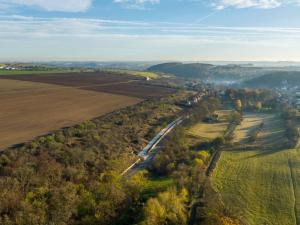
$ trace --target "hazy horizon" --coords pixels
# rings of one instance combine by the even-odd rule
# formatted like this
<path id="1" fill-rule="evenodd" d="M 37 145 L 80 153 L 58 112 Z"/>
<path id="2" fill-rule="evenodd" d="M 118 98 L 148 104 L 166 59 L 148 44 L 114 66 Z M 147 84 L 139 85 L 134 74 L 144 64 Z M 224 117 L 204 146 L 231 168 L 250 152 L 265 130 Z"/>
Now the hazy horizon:
<path id="1" fill-rule="evenodd" d="M 84 63 L 107 64 L 107 65 L 112 64 L 147 64 L 151 65 L 165 63 L 182 63 L 186 64 L 193 63 L 198 63 L 218 65 L 242 65 L 261 66 L 265 66 L 284 67 L 295 66 L 299 67 L 300 65 L 300 61 L 225 61 L 227 60 L 213 61 L 207 60 L 197 61 L 163 60 L 150 60 L 142 61 L 144 60 L 136 61 L 127 60 L 121 61 L 112 61 L 114 60 L 107 61 L 85 60 L 87 61 L 78 60 L 72 61 L 74 60 L 44 60 L 46 61 L 32 60 L 25 61 L 19 60 L 13 60 L 9 61 L 0 61 L 0 64 L 19 64 L 17 63 L 23 64 L 21 63 L 28 64 L 53 64 L 57 63 L 58 64 L 79 63 L 84 64 Z"/>

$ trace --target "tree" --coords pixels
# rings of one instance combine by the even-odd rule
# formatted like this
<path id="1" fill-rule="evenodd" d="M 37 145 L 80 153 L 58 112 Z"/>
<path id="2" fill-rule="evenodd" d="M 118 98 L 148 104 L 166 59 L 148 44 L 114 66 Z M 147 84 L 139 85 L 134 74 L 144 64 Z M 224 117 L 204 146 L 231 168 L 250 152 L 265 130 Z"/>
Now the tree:
<path id="1" fill-rule="evenodd" d="M 240 113 L 236 111 L 232 111 L 231 115 L 230 116 L 230 121 L 231 123 L 240 124 L 242 120 L 242 117 Z"/>
<path id="2" fill-rule="evenodd" d="M 138 200 L 140 197 L 140 195 L 144 188 L 146 183 L 146 178 L 147 172 L 141 171 L 143 172 L 139 172 L 132 177 L 125 183 L 126 191 L 133 202 L 134 201 L 138 201 Z"/>
<path id="3" fill-rule="evenodd" d="M 241 111 L 242 109 L 242 103 L 240 99 L 236 99 L 234 102 L 234 107 L 237 109 L 235 110 Z"/>
<path id="4" fill-rule="evenodd" d="M 185 207 L 185 203 L 187 200 L 188 195 L 186 190 L 184 188 L 178 195 L 176 189 L 172 188 L 165 192 L 160 193 L 157 198 L 152 198 L 148 200 L 145 206 L 144 211 L 144 216 L 145 218 L 141 225 L 164 225 L 168 224 L 173 225 L 185 225 L 187 222 L 187 212 Z"/>
<path id="5" fill-rule="evenodd" d="M 257 101 L 255 105 L 255 109 L 259 111 L 262 109 L 262 102 L 258 101 Z"/>
<path id="6" fill-rule="evenodd" d="M 166 210 L 161 204 L 158 199 L 152 198 L 148 200 L 144 209 L 145 219 L 146 217 L 145 221 L 143 221 L 141 225 L 151 225 L 155 224 L 157 225 L 161 225 L 165 224 L 166 216 L 167 213 Z"/>
<path id="7" fill-rule="evenodd" d="M 225 140 L 224 137 L 218 137 L 213 140 L 213 145 L 217 147 L 217 148 L 225 144 Z"/>

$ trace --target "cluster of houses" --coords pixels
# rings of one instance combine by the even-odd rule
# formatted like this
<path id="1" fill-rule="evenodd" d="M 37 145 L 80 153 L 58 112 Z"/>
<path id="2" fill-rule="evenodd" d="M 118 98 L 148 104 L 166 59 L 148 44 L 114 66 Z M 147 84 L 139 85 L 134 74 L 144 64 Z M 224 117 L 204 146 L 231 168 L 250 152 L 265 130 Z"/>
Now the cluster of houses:
<path id="1" fill-rule="evenodd" d="M 190 97 L 180 104 L 186 107 L 190 107 L 197 104 L 201 101 L 203 97 L 211 94 L 210 91 L 204 88 L 200 91 L 199 91 L 194 95 Z"/>
<path id="2" fill-rule="evenodd" d="M 194 95 L 190 97 L 183 102 L 180 103 L 181 105 L 186 107 L 190 107 L 197 104 L 201 101 L 204 96 L 221 97 L 223 97 L 225 95 L 225 91 L 223 90 L 218 90 L 214 88 L 202 88 L 202 89 L 197 91 L 197 94 Z"/>
<path id="3" fill-rule="evenodd" d="M 191 106 L 196 104 L 199 103 L 204 95 L 204 93 L 197 93 L 197 94 L 193 96 L 188 99 L 187 98 L 186 104 L 187 106 Z"/>
<path id="4" fill-rule="evenodd" d="M 295 107 L 300 110 L 300 87 L 298 86 L 288 86 L 287 81 L 283 81 L 282 84 L 283 85 L 279 88 L 276 88 L 276 92 L 278 95 L 278 99 L 283 103 L 285 103 L 291 106 Z"/>
<path id="5" fill-rule="evenodd" d="M 298 90 L 300 89 L 296 90 L 293 98 L 293 105 L 297 107 L 299 110 L 300 108 L 300 90 Z"/>
<path id="6" fill-rule="evenodd" d="M 0 70 L 18 70 L 18 68 L 12 66 L 6 65 L 1 65 L 0 68 Z"/>

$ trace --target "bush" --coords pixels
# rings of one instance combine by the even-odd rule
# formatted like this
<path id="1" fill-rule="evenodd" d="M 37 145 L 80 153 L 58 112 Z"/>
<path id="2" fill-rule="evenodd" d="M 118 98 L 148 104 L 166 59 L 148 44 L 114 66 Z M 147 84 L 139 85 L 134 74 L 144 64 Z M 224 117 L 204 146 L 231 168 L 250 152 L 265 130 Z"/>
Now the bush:
<path id="1" fill-rule="evenodd" d="M 139 225 L 163 225 L 167 224 L 178 225 L 185 225 L 187 222 L 187 211 L 185 207 L 185 203 L 187 200 L 187 192 L 184 188 L 179 194 L 174 188 L 164 192 L 160 193 L 157 198 L 150 198 L 147 202 L 144 208 L 144 220 Z"/>
<path id="2" fill-rule="evenodd" d="M 214 146 L 219 147 L 220 147 L 225 144 L 225 138 L 223 137 L 218 137 L 214 139 L 212 143 Z"/>
<path id="3" fill-rule="evenodd" d="M 207 162 L 207 161 L 209 158 L 210 154 L 206 151 L 202 150 L 203 151 L 199 151 L 197 154 L 197 158 L 201 159 L 203 162 Z"/>
<path id="4" fill-rule="evenodd" d="M 195 166 L 201 167 L 200 166 L 204 165 L 204 164 L 203 160 L 199 158 L 195 158 L 195 161 L 194 159 Z"/>

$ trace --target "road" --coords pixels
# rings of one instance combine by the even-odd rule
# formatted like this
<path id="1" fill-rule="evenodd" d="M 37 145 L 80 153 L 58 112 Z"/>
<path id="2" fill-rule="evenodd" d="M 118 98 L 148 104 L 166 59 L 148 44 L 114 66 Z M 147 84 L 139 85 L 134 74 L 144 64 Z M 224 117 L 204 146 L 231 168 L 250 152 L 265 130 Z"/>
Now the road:
<path id="1" fill-rule="evenodd" d="M 125 176 L 129 177 L 133 175 L 139 171 L 145 169 L 151 162 L 159 150 L 160 149 L 159 144 L 167 134 L 173 130 L 179 124 L 184 120 L 180 117 L 170 123 L 156 135 L 138 155 L 139 159 L 129 167 L 121 173 L 121 176 Z"/>

